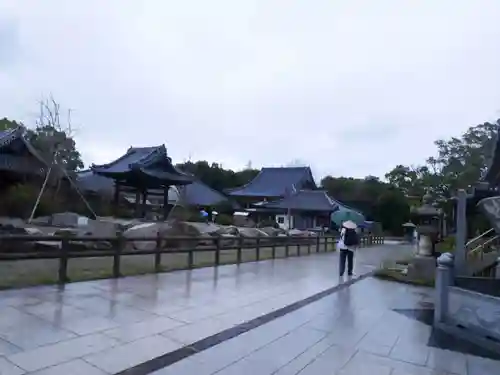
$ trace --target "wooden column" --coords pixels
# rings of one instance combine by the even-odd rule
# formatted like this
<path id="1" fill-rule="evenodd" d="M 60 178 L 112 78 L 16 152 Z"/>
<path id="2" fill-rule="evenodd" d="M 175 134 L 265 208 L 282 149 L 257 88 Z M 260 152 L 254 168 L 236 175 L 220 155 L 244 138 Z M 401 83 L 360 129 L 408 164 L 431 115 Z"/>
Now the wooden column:
<path id="1" fill-rule="evenodd" d="M 141 217 L 144 218 L 146 217 L 147 205 L 147 190 L 143 190 L 142 193 Z"/>
<path id="2" fill-rule="evenodd" d="M 118 210 L 119 206 L 119 199 L 121 187 L 120 183 L 117 181 L 115 181 L 115 187 L 114 192 L 113 205 L 115 210 Z"/>
<path id="3" fill-rule="evenodd" d="M 163 219 L 166 221 L 168 217 L 170 209 L 169 210 L 168 194 L 170 187 L 171 186 L 165 186 L 164 189 L 163 200 L 164 198 L 163 205 Z"/>
<path id="4" fill-rule="evenodd" d="M 139 189 L 136 190 L 135 203 L 135 217 L 140 217 L 140 197 L 141 193 Z"/>

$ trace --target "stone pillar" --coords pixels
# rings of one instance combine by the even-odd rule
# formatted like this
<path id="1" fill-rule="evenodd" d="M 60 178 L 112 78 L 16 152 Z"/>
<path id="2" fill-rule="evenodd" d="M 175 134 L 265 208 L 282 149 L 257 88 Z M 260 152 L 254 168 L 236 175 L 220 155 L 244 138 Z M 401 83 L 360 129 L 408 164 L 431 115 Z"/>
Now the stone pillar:
<path id="1" fill-rule="evenodd" d="M 418 255 L 421 256 L 432 256 L 433 249 L 433 245 L 431 235 L 426 233 L 426 234 L 421 233 L 420 235 L 419 233 L 418 251 Z"/>
<path id="2" fill-rule="evenodd" d="M 454 266 L 456 274 L 461 274 L 465 272 L 466 266 L 467 248 L 466 250 L 467 232 L 467 221 L 466 214 L 467 194 L 465 190 L 461 189 L 457 191 L 456 217 L 455 248 L 455 255 Z"/>
<path id="3" fill-rule="evenodd" d="M 449 292 L 449 287 L 454 284 L 454 273 L 453 269 L 454 261 L 452 253 L 444 253 L 437 259 L 438 266 L 436 270 L 435 287 L 435 300 L 434 323 L 436 325 L 445 323 L 446 315 L 448 314 Z"/>

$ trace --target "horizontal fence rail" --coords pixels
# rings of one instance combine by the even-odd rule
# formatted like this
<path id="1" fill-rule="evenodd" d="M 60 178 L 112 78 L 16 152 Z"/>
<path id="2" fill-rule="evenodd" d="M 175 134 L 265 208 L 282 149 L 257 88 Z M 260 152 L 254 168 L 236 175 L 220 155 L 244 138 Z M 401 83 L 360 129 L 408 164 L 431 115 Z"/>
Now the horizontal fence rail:
<path id="1" fill-rule="evenodd" d="M 221 251 L 236 251 L 236 264 L 241 264 L 243 251 L 254 251 L 256 261 L 262 260 L 261 249 L 271 249 L 271 259 L 276 259 L 276 248 L 284 248 L 286 257 L 290 257 L 290 249 L 296 247 L 297 256 L 334 250 L 338 238 L 334 236 L 311 236 L 307 237 L 291 236 L 245 237 L 206 236 L 202 237 L 185 236 L 127 237 L 120 235 L 113 237 L 77 237 L 69 235 L 51 236 L 11 235 L 0 235 L 0 261 L 16 261 L 42 259 L 59 259 L 58 276 L 58 282 L 62 284 L 69 281 L 67 273 L 69 259 L 107 257 L 113 257 L 113 277 L 121 277 L 120 262 L 122 256 L 145 255 L 154 255 L 154 267 L 156 272 L 160 272 L 162 268 L 162 254 L 187 254 L 187 269 L 194 269 L 194 257 L 196 253 L 207 252 L 214 252 L 214 260 L 213 265 L 217 266 L 221 265 Z M 384 236 L 361 236 L 360 246 L 369 246 L 384 243 Z M 153 245 L 150 249 L 137 249 L 133 247 L 138 243 L 143 244 L 148 243 Z"/>

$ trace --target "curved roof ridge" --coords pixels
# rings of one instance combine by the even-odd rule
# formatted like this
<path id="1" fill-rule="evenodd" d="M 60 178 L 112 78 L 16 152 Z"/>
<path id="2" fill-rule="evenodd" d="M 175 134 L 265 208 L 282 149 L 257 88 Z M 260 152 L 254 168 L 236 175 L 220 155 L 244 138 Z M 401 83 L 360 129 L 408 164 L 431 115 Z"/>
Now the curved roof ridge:
<path id="1" fill-rule="evenodd" d="M 166 149 L 164 145 L 160 146 L 146 147 L 132 147 L 132 146 L 127 149 L 127 152 L 116 159 L 110 162 L 102 164 L 91 164 L 90 169 L 96 168 L 100 169 L 101 168 L 108 168 L 122 161 L 126 158 L 130 156 L 131 154 L 139 152 L 144 151 L 148 152 L 148 154 L 141 157 L 137 162 L 139 162 L 149 157 L 158 149 L 162 147 Z"/>
<path id="2" fill-rule="evenodd" d="M 231 192 L 244 189 L 245 188 L 252 184 L 263 172 L 264 168 L 261 168 L 261 169 L 258 173 L 253 179 L 249 181 L 245 184 L 239 187 L 232 188 L 226 189 L 226 192 L 230 193 Z"/>

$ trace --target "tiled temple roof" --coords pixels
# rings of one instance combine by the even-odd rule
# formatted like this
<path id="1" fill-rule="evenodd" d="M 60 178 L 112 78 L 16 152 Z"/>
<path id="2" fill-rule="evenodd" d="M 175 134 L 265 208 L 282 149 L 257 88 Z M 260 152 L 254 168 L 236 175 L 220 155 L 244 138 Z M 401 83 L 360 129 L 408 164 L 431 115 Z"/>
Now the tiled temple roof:
<path id="1" fill-rule="evenodd" d="M 167 151 L 164 145 L 153 147 L 132 147 L 128 149 L 126 153 L 117 159 L 109 163 L 101 165 L 92 165 L 91 170 L 95 173 L 102 176 L 111 178 L 127 185 L 136 186 L 141 183 L 149 186 L 143 186 L 141 187 L 152 188 L 159 188 L 166 185 L 184 185 L 192 183 L 192 177 L 181 172 L 172 164 L 171 160 L 167 155 Z"/>
<path id="2" fill-rule="evenodd" d="M 305 183 L 314 188 L 316 186 L 314 180 L 310 167 L 272 167 L 270 168 L 262 168 L 258 175 L 251 181 L 244 186 L 232 189 L 228 189 L 227 192 L 230 196 L 239 197 L 284 197 L 289 192 L 296 189 L 301 189 Z"/>

